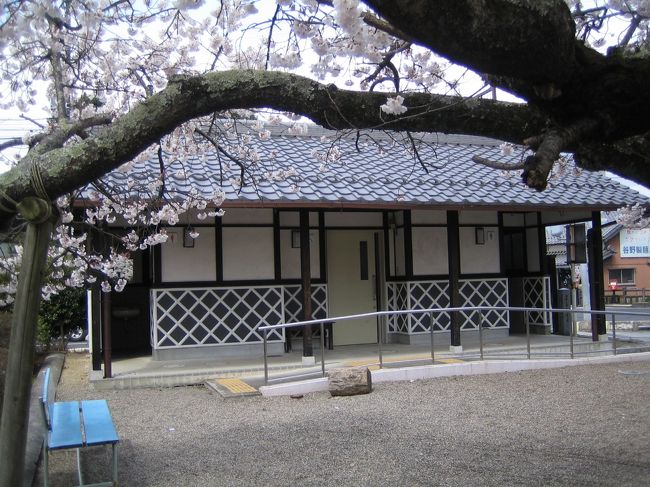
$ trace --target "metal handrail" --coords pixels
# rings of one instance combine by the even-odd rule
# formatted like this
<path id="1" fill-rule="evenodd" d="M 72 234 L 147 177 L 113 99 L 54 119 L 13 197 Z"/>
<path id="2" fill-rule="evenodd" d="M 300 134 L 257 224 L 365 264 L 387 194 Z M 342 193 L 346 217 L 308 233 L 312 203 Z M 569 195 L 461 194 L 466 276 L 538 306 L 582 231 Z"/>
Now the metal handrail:
<path id="1" fill-rule="evenodd" d="M 263 332 L 264 352 L 264 382 L 268 385 L 268 362 L 267 347 L 268 331 L 273 330 L 307 326 L 316 324 L 320 326 L 321 369 L 323 378 L 325 374 L 325 368 L 324 325 L 337 322 L 376 317 L 382 320 L 390 316 L 429 314 L 430 321 L 431 360 L 434 364 L 434 313 L 442 313 L 467 312 L 471 313 L 479 311 L 479 329 L 480 360 L 484 360 L 483 333 L 484 311 L 525 312 L 526 335 L 527 339 L 526 356 L 531 360 L 530 335 L 530 324 L 528 318 L 529 312 L 571 313 L 570 344 L 570 356 L 572 360 L 577 354 L 600 353 L 604 350 L 579 352 L 574 351 L 574 337 L 576 329 L 576 314 L 583 314 L 612 316 L 612 326 L 613 354 L 617 356 L 616 335 L 616 314 L 623 314 L 627 316 L 641 316 L 650 317 L 650 312 L 642 312 L 622 310 L 589 310 L 574 308 L 541 308 L 490 306 L 475 306 L 473 307 L 458 307 L 379 311 L 295 322 L 261 326 L 257 329 Z M 378 344 L 379 366 L 383 369 L 383 358 L 381 338 L 378 333 Z M 566 355 L 562 352 L 544 352 L 539 355 Z"/>

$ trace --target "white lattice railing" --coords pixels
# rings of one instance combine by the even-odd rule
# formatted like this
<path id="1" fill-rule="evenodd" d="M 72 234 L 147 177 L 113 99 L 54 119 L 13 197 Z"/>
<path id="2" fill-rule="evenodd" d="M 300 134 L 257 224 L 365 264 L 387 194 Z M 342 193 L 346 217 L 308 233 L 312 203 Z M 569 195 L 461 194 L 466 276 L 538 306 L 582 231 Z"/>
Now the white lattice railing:
<path id="1" fill-rule="evenodd" d="M 442 281 L 425 281 L 391 282 L 387 283 L 387 304 L 389 310 L 444 308 L 449 306 L 449 282 Z M 509 302 L 507 279 L 496 278 L 477 280 L 460 280 L 461 306 L 473 307 L 482 306 L 507 307 Z M 426 315 L 401 315 L 388 317 L 388 333 L 417 334 L 430 332 L 430 317 Z M 484 312 L 484 326 L 491 328 L 509 328 L 509 316 L 507 311 L 495 311 Z M 434 331 L 445 331 L 449 329 L 450 323 L 450 316 L 445 313 L 438 313 L 433 316 Z M 463 330 L 478 329 L 478 320 L 466 313 L 461 313 L 464 317 Z"/>
<path id="2" fill-rule="evenodd" d="M 547 309 L 551 307 L 550 300 L 550 277 L 544 276 L 545 277 L 527 278 L 523 280 L 524 294 L 524 306 L 531 308 L 545 308 Z M 549 312 L 538 311 L 530 311 L 528 314 L 528 325 L 543 325 L 547 326 L 551 324 L 551 317 Z"/>
<path id="3" fill-rule="evenodd" d="M 492 279 L 461 280 L 460 284 L 461 306 L 472 307 L 484 306 L 489 307 L 509 307 L 508 286 L 508 281 L 504 278 L 494 278 Z M 483 326 L 489 328 L 509 328 L 509 313 L 505 310 L 492 310 L 483 312 Z M 478 329 L 479 321 L 476 316 L 472 316 L 468 313 L 461 313 L 465 319 L 460 329 L 465 330 Z"/>
<path id="4" fill-rule="evenodd" d="M 151 290 L 152 314 L 152 344 L 155 349 L 186 347 L 262 343 L 264 338 L 258 330 L 259 326 L 276 325 L 294 319 L 293 310 L 297 293 L 294 286 L 253 286 L 247 287 L 194 288 L 155 289 Z M 312 296 L 315 314 L 327 313 L 327 292 L 325 284 L 312 287 Z M 268 342 L 283 342 L 285 338 L 284 329 L 269 331 Z"/>

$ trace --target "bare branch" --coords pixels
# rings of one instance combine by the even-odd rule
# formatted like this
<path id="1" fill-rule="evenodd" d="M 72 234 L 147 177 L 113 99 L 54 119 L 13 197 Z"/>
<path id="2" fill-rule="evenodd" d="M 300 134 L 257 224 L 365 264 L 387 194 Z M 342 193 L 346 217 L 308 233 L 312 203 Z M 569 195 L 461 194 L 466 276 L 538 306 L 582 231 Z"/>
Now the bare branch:
<path id="1" fill-rule="evenodd" d="M 203 137 L 212 144 L 219 153 L 222 154 L 237 165 L 240 169 L 240 183 L 241 181 L 240 190 L 245 184 L 245 170 L 246 168 L 244 164 L 225 150 L 218 141 L 204 131 L 200 129 L 196 128 L 194 131 Z"/>
<path id="2" fill-rule="evenodd" d="M 270 24 L 269 32 L 267 40 L 267 49 L 265 65 L 265 69 L 268 69 L 270 58 L 272 38 L 274 28 L 277 21 L 278 15 L 280 13 L 281 9 L 280 5 L 278 4 Z"/>
<path id="3" fill-rule="evenodd" d="M 33 150 L 33 154 L 43 154 L 57 148 L 62 147 L 65 142 L 75 135 L 84 136 L 84 131 L 93 127 L 110 124 L 113 118 L 113 114 L 100 114 L 87 118 L 74 123 L 65 123 L 49 134 L 38 134 L 32 137 L 30 145 L 35 146 Z"/>
<path id="4" fill-rule="evenodd" d="M 472 161 L 485 166 L 492 168 L 492 169 L 509 171 L 514 170 L 522 170 L 525 166 L 524 162 L 516 164 L 499 162 L 479 156 L 473 156 Z"/>
<path id="5" fill-rule="evenodd" d="M 24 114 L 20 114 L 19 117 L 32 123 L 42 129 L 45 129 L 45 125 L 42 124 L 36 121 L 35 119 L 31 118 Z"/>
<path id="6" fill-rule="evenodd" d="M 588 138 L 597 129 L 598 125 L 594 120 L 586 119 L 571 125 L 570 127 L 560 130 L 552 130 L 543 135 L 541 142 L 537 148 L 535 154 L 527 157 L 524 162 L 524 166 L 522 176 L 522 180 L 530 187 L 541 191 L 546 188 L 548 177 L 554 164 L 560 157 L 560 153 L 583 138 Z"/>
<path id="7" fill-rule="evenodd" d="M 22 138 L 13 138 L 1 143 L 0 144 L 0 151 L 2 151 L 9 148 L 18 146 L 22 145 L 26 145 Z"/>

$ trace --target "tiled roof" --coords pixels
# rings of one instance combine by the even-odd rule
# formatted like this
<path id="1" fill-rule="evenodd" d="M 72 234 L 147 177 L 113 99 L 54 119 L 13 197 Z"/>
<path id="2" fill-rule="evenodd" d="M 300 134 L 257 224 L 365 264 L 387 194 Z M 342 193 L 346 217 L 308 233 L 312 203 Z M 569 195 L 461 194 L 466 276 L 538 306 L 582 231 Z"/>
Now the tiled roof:
<path id="1" fill-rule="evenodd" d="M 512 171 L 507 174 L 471 161 L 474 155 L 501 162 L 518 163 L 522 156 L 522 150 L 516 147 L 512 156 L 502 157 L 499 141 L 479 137 L 427 134 L 414 134 L 412 138 L 419 140 L 418 151 L 422 164 L 417 160 L 403 134 L 388 134 L 376 131 L 334 133 L 310 125 L 305 135 L 290 135 L 284 126 L 271 126 L 272 136 L 264 141 L 255 130 L 250 130 L 251 141 L 247 148 L 256 150 L 260 157 L 258 163 L 246 162 L 247 170 L 246 183 L 241 189 L 231 181 L 239 177 L 239 167 L 213 150 L 201 158 L 194 156 L 183 162 L 176 159 L 173 154 L 166 154 L 166 187 L 186 191 L 193 187 L 207 195 L 219 187 L 226 193 L 229 201 L 235 200 L 252 204 L 297 203 L 381 206 L 398 205 L 501 207 L 505 205 L 514 209 L 541 209 L 550 207 L 608 209 L 638 202 L 643 205 L 650 205 L 650 200 L 601 173 L 578 171 L 569 159 L 563 175 L 553 176 L 544 192 L 539 192 L 524 186 L 519 176 L 521 171 Z M 124 185 L 129 177 L 140 179 L 145 173 L 156 174 L 159 170 L 158 159 L 138 163 L 127 173 L 116 171 L 107 176 L 112 184 Z M 281 181 L 273 180 L 268 172 L 295 168 L 296 175 Z M 224 138 L 219 142 L 233 153 L 237 140 Z M 332 160 L 324 165 L 320 159 L 329 154 Z M 187 177 L 178 177 L 183 172 Z"/>
<path id="2" fill-rule="evenodd" d="M 606 243 L 612 239 L 619 234 L 619 232 L 623 229 L 623 225 L 618 223 L 604 228 L 603 235 L 603 242 Z"/>

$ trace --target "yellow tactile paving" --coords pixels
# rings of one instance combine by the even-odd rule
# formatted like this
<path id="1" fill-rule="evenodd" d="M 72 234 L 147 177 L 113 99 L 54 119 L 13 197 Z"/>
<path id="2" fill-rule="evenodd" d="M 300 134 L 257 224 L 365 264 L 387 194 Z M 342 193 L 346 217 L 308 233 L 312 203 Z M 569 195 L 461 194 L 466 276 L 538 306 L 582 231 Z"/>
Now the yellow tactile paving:
<path id="1" fill-rule="evenodd" d="M 466 361 L 459 359 L 452 358 L 448 358 L 446 359 L 436 359 L 437 362 L 445 363 L 448 364 L 463 363 Z"/>
<path id="2" fill-rule="evenodd" d="M 344 363 L 344 365 L 350 367 L 363 366 L 367 366 L 369 370 L 379 370 L 379 365 L 373 360 L 359 360 L 357 361 L 349 361 Z"/>
<path id="3" fill-rule="evenodd" d="M 430 355 L 424 354 L 419 354 L 417 355 L 407 355 L 391 358 L 386 358 L 382 361 L 385 363 L 418 360 L 422 360 L 430 358 Z M 379 367 L 376 360 L 359 360 L 357 361 L 351 361 L 345 362 L 345 366 L 368 366 L 370 370 L 377 370 Z M 440 359 L 436 358 L 435 361 L 441 363 L 449 364 L 460 363 L 464 363 L 464 360 L 452 358 L 442 358 Z"/>
<path id="4" fill-rule="evenodd" d="M 257 392 L 257 390 L 251 386 L 240 379 L 236 378 L 224 378 L 222 379 L 218 379 L 217 383 L 226 388 L 233 393 L 240 393 Z"/>

